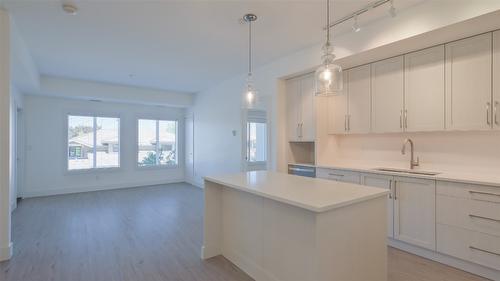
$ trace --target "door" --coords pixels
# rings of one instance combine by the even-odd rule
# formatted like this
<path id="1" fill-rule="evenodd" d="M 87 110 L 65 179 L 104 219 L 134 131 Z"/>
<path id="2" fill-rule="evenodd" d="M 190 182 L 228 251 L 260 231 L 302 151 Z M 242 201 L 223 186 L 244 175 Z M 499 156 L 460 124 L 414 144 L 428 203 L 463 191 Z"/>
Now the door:
<path id="1" fill-rule="evenodd" d="M 500 127 L 500 114 L 499 110 L 500 110 L 500 79 L 493 79 L 493 110 L 494 114 L 493 115 L 493 128 L 498 130 Z M 500 31 L 494 31 L 493 34 L 493 77 L 500 77 Z"/>
<path id="2" fill-rule="evenodd" d="M 372 131 L 378 133 L 399 132 L 403 131 L 403 64 L 403 57 L 399 56 L 371 64 L 372 70 Z"/>
<path id="3" fill-rule="evenodd" d="M 370 65 L 366 65 L 354 68 L 347 71 L 348 75 L 348 115 L 347 126 L 349 133 L 370 133 L 370 121 L 371 89 L 370 85 L 371 73 L 371 69 Z"/>
<path id="4" fill-rule="evenodd" d="M 447 125 L 447 130 L 489 130 L 491 127 L 491 119 L 492 86 L 491 82 L 492 58 L 492 34 L 489 33 L 446 44 L 446 103 Z"/>
<path id="5" fill-rule="evenodd" d="M 288 137 L 289 141 L 298 141 L 299 137 L 300 123 L 299 125 L 300 113 L 299 111 L 300 107 L 300 80 L 296 78 L 296 79 L 287 80 L 286 85 L 287 112 L 287 124 Z"/>
<path id="6" fill-rule="evenodd" d="M 429 249 L 435 250 L 436 246 L 435 241 L 435 181 L 431 180 L 399 177 L 395 177 L 394 194 L 394 238 L 408 243 Z"/>
<path id="7" fill-rule="evenodd" d="M 411 132 L 445 130 L 445 108 L 444 67 L 445 63 L 444 52 L 444 45 L 434 47 L 405 55 L 405 101 L 404 124 L 405 130 Z"/>
<path id="8" fill-rule="evenodd" d="M 347 71 L 343 76 L 344 84 L 343 82 L 344 87 L 341 93 L 327 97 L 328 101 L 328 134 L 346 134 L 347 132 L 348 101 L 348 87 L 349 89 L 348 78 L 349 74 Z"/>
<path id="9" fill-rule="evenodd" d="M 194 181 L 194 175 L 195 177 L 194 170 L 194 119 L 193 115 L 190 115 L 185 118 L 185 143 L 186 141 L 185 150 L 185 168 L 186 178 L 188 181 Z"/>
<path id="10" fill-rule="evenodd" d="M 305 141 L 314 141 L 315 137 L 315 127 L 314 104 L 314 95 L 315 97 L 314 88 L 314 75 L 308 75 L 303 77 L 302 76 L 300 89 L 301 99 L 300 105 L 301 109 L 300 120 L 300 140 Z"/>
<path id="11" fill-rule="evenodd" d="M 394 211 L 393 188 L 393 177 L 389 176 L 373 174 L 362 174 L 361 179 L 361 184 L 363 185 L 389 189 L 390 193 L 387 198 L 387 236 L 393 238 L 394 236 Z"/>

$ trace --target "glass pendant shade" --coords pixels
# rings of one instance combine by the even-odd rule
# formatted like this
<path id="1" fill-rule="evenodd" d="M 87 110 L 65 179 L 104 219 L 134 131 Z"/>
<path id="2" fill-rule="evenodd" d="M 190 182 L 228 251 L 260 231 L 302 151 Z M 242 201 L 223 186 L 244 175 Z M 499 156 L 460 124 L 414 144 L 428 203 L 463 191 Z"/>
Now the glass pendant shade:
<path id="1" fill-rule="evenodd" d="M 251 77 L 249 77 L 247 81 L 247 84 L 244 92 L 243 93 L 242 102 L 243 100 L 243 107 L 246 108 L 251 109 L 256 107 L 258 100 L 258 94 L 257 90 L 253 87 L 253 83 Z"/>
<path id="2" fill-rule="evenodd" d="M 316 88 L 315 92 L 317 96 L 325 96 L 339 94 L 343 89 L 343 72 L 341 67 L 333 62 L 335 57 L 333 53 L 333 48 L 327 45 L 323 48 L 325 53 L 323 57 L 323 64 L 316 70 L 315 77 L 315 82 Z"/>

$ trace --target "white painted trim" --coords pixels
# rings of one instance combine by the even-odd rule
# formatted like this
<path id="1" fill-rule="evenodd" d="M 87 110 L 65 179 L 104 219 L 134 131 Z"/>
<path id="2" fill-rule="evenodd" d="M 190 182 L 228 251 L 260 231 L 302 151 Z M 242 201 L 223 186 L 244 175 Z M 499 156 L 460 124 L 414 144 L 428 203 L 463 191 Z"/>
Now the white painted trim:
<path id="1" fill-rule="evenodd" d="M 496 280 L 500 280 L 500 271 L 489 268 L 473 263 L 449 256 L 444 254 L 405 243 L 401 241 L 395 240 L 388 238 L 388 245 L 395 248 L 432 260 L 440 263 L 484 277 L 489 279 Z"/>
<path id="2" fill-rule="evenodd" d="M 197 183 L 194 179 L 186 178 L 185 177 L 185 182 L 189 184 L 202 189 L 204 188 L 203 185 L 204 184 Z"/>
<path id="3" fill-rule="evenodd" d="M 13 253 L 13 244 L 12 242 L 6 247 L 0 248 L 0 262 L 3 261 L 9 260 L 12 257 Z"/>
<path id="4" fill-rule="evenodd" d="M 163 180 L 146 182 L 128 183 L 116 184 L 108 185 L 90 186 L 67 189 L 69 188 L 55 188 L 51 189 L 31 190 L 23 190 L 21 197 L 26 198 L 48 196 L 66 194 L 87 192 L 107 190 L 120 189 L 147 186 L 159 185 L 175 183 L 180 183 L 184 182 L 184 179 L 174 179 L 170 180 Z"/>

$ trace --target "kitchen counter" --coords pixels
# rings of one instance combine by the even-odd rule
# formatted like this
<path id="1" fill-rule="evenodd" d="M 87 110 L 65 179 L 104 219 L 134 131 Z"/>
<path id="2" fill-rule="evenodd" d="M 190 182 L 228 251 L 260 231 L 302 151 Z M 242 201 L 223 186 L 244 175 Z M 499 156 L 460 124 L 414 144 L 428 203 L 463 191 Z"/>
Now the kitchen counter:
<path id="1" fill-rule="evenodd" d="M 429 179 L 444 181 L 456 182 L 468 184 L 486 185 L 491 186 L 500 187 L 500 171 L 493 171 L 489 172 L 481 171 L 474 171 L 470 169 L 462 168 L 461 169 L 442 166 L 427 166 L 424 168 L 416 168 L 415 171 L 426 171 L 437 172 L 440 174 L 434 175 L 413 174 L 396 172 L 383 171 L 375 170 L 376 168 L 382 168 L 409 169 L 399 164 L 393 163 L 371 162 L 373 163 L 345 162 L 337 162 L 333 163 L 316 165 L 316 168 L 322 168 L 344 170 L 366 173 L 371 173 L 418 178 Z"/>
<path id="2" fill-rule="evenodd" d="M 309 280 L 324 281 L 330 280 L 375 281 L 387 281 L 387 198 L 388 190 L 352 184 L 264 171 L 205 177 L 205 193 L 204 234 L 201 258 L 207 259 L 221 254 L 256 280 L 297 281 Z"/>
<path id="3" fill-rule="evenodd" d="M 352 184 L 348 183 L 334 182 L 322 179 L 302 177 L 279 173 L 263 171 L 252 172 L 210 177 L 206 177 L 205 180 L 250 193 L 315 212 L 322 212 L 378 197 L 387 195 L 389 191 L 383 189 Z"/>

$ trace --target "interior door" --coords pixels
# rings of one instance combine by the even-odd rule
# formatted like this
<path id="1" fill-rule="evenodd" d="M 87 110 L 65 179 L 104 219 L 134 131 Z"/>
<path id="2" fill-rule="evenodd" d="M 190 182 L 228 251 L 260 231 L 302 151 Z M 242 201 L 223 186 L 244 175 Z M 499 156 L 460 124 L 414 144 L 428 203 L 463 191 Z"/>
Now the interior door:
<path id="1" fill-rule="evenodd" d="M 300 104 L 301 108 L 301 112 L 300 117 L 301 117 L 300 124 L 300 139 L 303 141 L 314 141 L 315 137 L 315 127 L 314 104 L 314 75 L 306 75 L 301 80 L 301 84 L 300 88 L 301 100 Z"/>
<path id="2" fill-rule="evenodd" d="M 383 188 L 390 190 L 390 193 L 387 198 L 387 236 L 393 238 L 394 236 L 394 211 L 393 188 L 393 177 L 389 176 L 373 174 L 363 174 L 361 178 L 361 184 L 368 186 Z"/>
<path id="3" fill-rule="evenodd" d="M 433 250 L 436 248 L 435 237 L 435 181 L 431 180 L 399 177 L 395 177 L 394 194 L 394 238 L 415 245 Z"/>
<path id="4" fill-rule="evenodd" d="M 492 89 L 491 77 L 492 65 L 492 33 L 487 33 L 482 35 L 476 36 L 446 44 L 446 99 L 447 129 L 452 130 L 490 130 L 492 121 L 491 115 Z"/>
<path id="5" fill-rule="evenodd" d="M 370 133 L 370 123 L 371 87 L 371 65 L 364 65 L 348 70 L 348 127 L 347 125 L 349 133 Z"/>
<path id="6" fill-rule="evenodd" d="M 287 111 L 287 125 L 288 137 L 289 141 L 299 141 L 299 132 L 300 126 L 299 122 L 300 88 L 300 80 L 296 78 L 286 81 L 286 89 Z"/>
<path id="7" fill-rule="evenodd" d="M 434 47 L 405 55 L 405 118 L 404 120 L 406 131 L 433 131 L 445 129 L 445 84 L 444 80 L 445 70 L 444 72 L 445 58 L 444 45 Z"/>
<path id="8" fill-rule="evenodd" d="M 185 168 L 186 178 L 189 180 L 194 180 L 194 124 L 194 119 L 193 115 L 185 117 L 185 143 L 186 141 L 185 150 Z"/>
<path id="9" fill-rule="evenodd" d="M 401 56 L 380 61 L 372 64 L 372 131 L 378 133 L 399 132 L 403 131 L 403 90 L 404 92 L 403 67 L 404 62 Z"/>

